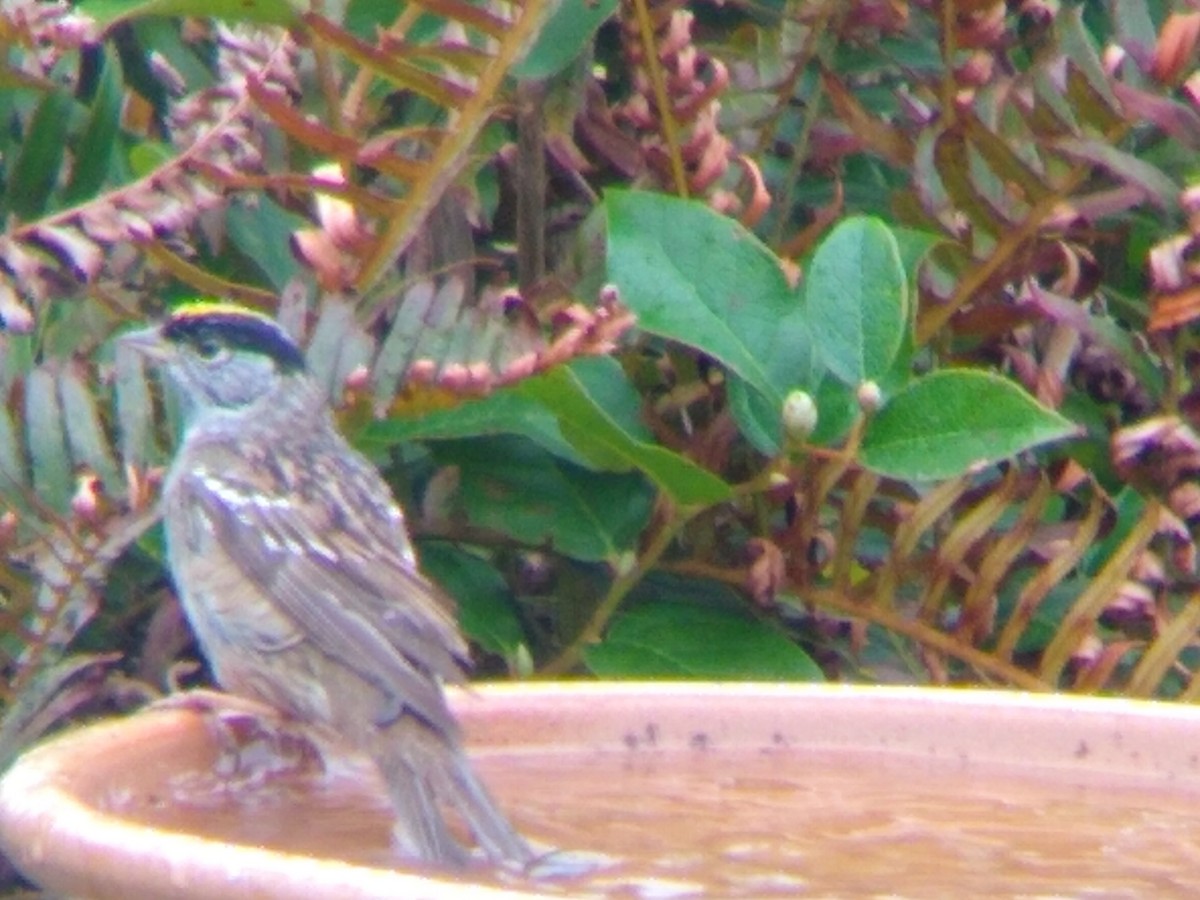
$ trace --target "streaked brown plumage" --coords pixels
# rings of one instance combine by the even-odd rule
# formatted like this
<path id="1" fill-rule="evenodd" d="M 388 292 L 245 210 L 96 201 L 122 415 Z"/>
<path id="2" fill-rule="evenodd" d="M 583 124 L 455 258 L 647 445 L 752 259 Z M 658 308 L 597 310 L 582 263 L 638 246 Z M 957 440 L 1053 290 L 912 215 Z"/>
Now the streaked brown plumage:
<path id="1" fill-rule="evenodd" d="M 397 817 L 396 838 L 404 850 L 425 861 L 458 864 L 467 856 L 446 825 L 438 804 L 449 804 L 465 819 L 488 858 L 522 865 L 531 860 L 531 850 L 503 816 L 473 772 L 461 748 L 459 730 L 445 703 L 441 683 L 462 681 L 470 658 L 448 602 L 419 572 L 400 511 L 375 468 L 338 434 L 322 391 L 306 371 L 299 352 L 273 322 L 234 305 L 205 304 L 181 308 L 161 326 L 126 338 L 162 365 L 179 390 L 185 409 L 185 436 L 164 485 L 164 513 L 169 561 L 181 601 L 217 681 L 228 691 L 265 702 L 298 719 L 327 728 L 373 757 L 385 777 Z"/>

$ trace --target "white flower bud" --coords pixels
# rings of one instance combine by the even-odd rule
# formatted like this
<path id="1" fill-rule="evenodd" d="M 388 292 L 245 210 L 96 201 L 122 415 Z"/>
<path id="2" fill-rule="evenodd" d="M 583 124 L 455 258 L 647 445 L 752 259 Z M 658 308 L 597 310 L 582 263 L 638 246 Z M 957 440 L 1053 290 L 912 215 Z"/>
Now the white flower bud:
<path id="1" fill-rule="evenodd" d="M 878 384 L 870 379 L 860 384 L 857 391 L 857 401 L 861 410 L 869 415 L 877 411 L 882 403 L 882 392 Z"/>
<path id="2" fill-rule="evenodd" d="M 816 428 L 818 421 L 818 409 L 811 395 L 805 391 L 797 389 L 790 392 L 785 399 L 781 411 L 781 419 L 785 436 L 789 441 L 801 442 L 807 439 Z"/>

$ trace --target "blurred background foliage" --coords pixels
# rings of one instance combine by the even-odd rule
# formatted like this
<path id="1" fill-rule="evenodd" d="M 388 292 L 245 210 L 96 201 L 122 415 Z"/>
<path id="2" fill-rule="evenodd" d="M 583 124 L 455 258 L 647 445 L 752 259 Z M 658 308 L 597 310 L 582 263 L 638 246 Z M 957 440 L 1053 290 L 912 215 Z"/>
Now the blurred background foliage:
<path id="1" fill-rule="evenodd" d="M 380 465 L 408 510 L 425 569 L 456 597 L 483 677 L 725 678 L 968 683 L 1190 699 L 1200 690 L 1195 536 L 1200 517 L 1200 390 L 1197 150 L 1200 145 L 1200 14 L 1181 2 L 814 0 L 709 3 L 638 0 L 352 0 L 342 8 L 271 1 L 87 0 L 78 4 L 8 0 L 0 5 L 0 317 L 0 409 L 2 752 L 7 758 L 54 724 L 205 680 L 165 575 L 153 502 L 174 435 L 170 397 L 111 338 L 187 297 L 219 295 L 272 312 L 301 340 L 351 439 Z"/>

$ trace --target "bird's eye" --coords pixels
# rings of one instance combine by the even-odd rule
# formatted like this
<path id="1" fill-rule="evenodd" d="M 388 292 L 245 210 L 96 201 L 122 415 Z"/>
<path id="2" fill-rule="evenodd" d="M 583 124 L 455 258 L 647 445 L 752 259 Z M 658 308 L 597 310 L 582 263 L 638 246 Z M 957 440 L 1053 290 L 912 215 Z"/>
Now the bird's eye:
<path id="1" fill-rule="evenodd" d="M 209 361 L 216 360 L 224 354 L 225 350 L 224 346 L 217 340 L 210 338 L 203 338 L 195 344 L 197 354 L 203 359 Z"/>

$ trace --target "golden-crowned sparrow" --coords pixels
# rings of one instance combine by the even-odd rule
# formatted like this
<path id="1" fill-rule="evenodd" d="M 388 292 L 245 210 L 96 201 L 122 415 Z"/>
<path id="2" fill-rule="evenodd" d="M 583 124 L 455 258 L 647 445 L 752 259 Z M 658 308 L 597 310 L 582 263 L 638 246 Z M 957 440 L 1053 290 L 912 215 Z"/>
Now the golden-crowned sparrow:
<path id="1" fill-rule="evenodd" d="M 262 701 L 296 719 L 323 727 L 373 757 L 385 778 L 397 816 L 395 834 L 403 850 L 424 861 L 458 864 L 468 855 L 449 830 L 439 804 L 456 809 L 490 859 L 525 865 L 532 854 L 473 772 L 461 747 L 459 730 L 445 702 L 441 683 L 463 681 L 469 651 L 457 628 L 450 602 L 419 572 L 401 512 L 376 469 L 337 433 L 324 392 L 309 374 L 301 351 L 273 320 L 233 304 L 197 303 L 179 307 L 160 325 L 122 338 L 163 368 L 177 389 L 184 412 L 185 434 L 165 481 L 163 498 L 168 560 L 181 602 L 217 681 L 228 691 Z"/>

